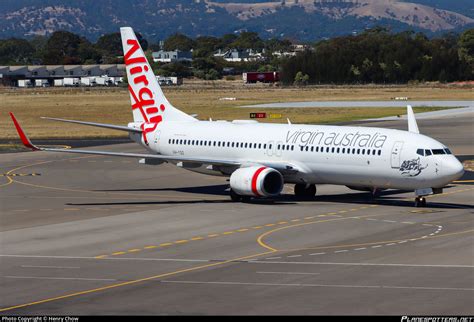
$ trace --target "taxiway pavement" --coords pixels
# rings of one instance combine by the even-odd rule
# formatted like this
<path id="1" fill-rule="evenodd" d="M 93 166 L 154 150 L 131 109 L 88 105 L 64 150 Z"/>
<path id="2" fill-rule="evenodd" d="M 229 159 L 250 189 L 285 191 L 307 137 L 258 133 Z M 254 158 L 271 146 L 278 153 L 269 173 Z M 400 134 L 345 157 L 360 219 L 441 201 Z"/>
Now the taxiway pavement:
<path id="1" fill-rule="evenodd" d="M 330 185 L 319 186 L 317 199 L 310 201 L 296 200 L 291 194 L 292 186 L 285 187 L 285 195 L 274 200 L 232 203 L 227 195 L 225 178 L 203 176 L 168 165 L 144 166 L 132 159 L 36 152 L 0 154 L 0 315 L 25 314 L 124 314 L 129 315 L 152 314 L 323 314 L 472 315 L 474 311 L 474 187 L 471 180 L 454 183 L 442 194 L 428 198 L 428 208 L 413 208 L 413 193 L 390 191 L 375 200 L 368 194 Z M 447 144 L 455 154 L 474 155 L 473 119 L 465 117 L 418 121 L 421 131 Z M 115 151 L 141 151 L 134 143 L 93 148 Z M 406 128 L 405 121 L 378 121 L 367 125 Z"/>

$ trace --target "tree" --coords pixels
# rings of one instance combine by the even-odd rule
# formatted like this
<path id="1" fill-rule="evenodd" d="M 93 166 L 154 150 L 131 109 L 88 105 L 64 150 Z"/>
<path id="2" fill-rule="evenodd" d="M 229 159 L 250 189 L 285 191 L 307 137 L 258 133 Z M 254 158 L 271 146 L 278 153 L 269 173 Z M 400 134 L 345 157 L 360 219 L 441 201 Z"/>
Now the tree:
<path id="1" fill-rule="evenodd" d="M 168 51 L 177 50 L 184 51 L 188 51 L 192 49 L 194 45 L 194 40 L 182 34 L 178 33 L 175 34 L 167 38 L 164 42 L 164 50 Z"/>
<path id="2" fill-rule="evenodd" d="M 64 31 L 55 31 L 51 36 L 46 44 L 43 59 L 43 64 L 80 64 L 81 60 L 79 56 L 79 47 L 83 39 L 77 35 L 70 32 Z"/>
<path id="3" fill-rule="evenodd" d="M 99 37 L 95 45 L 96 48 L 104 53 L 105 55 L 110 56 L 121 56 L 123 55 L 122 46 L 121 36 L 119 32 L 115 32 L 117 33 L 111 33 L 103 35 Z"/>
<path id="4" fill-rule="evenodd" d="M 309 80 L 309 75 L 307 74 L 303 74 L 300 70 L 296 75 L 294 81 L 294 85 L 299 86 L 303 85 L 307 85 L 307 84 Z"/>
<path id="5" fill-rule="evenodd" d="M 32 45 L 28 41 L 21 39 L 11 38 L 4 40 L 0 40 L 0 64 L 3 65 L 28 64 L 31 63 L 32 58 L 35 51 Z"/>
<path id="6" fill-rule="evenodd" d="M 458 55 L 460 60 L 466 64 L 468 69 L 466 72 L 466 78 L 470 79 L 474 79 L 474 28 L 465 31 L 460 35 L 458 43 Z"/>
<path id="7" fill-rule="evenodd" d="M 203 36 L 196 38 L 196 39 L 194 43 L 193 53 L 193 57 L 197 58 L 198 57 L 207 57 L 211 56 L 214 52 L 220 48 L 221 43 L 220 39 L 219 39 L 215 37 Z"/>
<path id="8" fill-rule="evenodd" d="M 261 39 L 256 32 L 243 32 L 229 45 L 233 48 L 236 48 L 241 50 L 246 49 L 252 49 L 259 50 L 263 49 L 264 45 L 263 41 Z"/>

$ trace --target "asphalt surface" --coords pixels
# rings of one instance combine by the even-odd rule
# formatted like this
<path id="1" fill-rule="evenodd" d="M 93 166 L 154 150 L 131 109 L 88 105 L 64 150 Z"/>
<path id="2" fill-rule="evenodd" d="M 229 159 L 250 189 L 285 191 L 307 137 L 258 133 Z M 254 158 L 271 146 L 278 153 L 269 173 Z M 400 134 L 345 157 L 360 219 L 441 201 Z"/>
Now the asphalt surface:
<path id="1" fill-rule="evenodd" d="M 319 314 L 472 315 L 474 311 L 474 189 L 472 172 L 446 189 L 445 193 L 428 198 L 428 208 L 413 208 L 413 193 L 390 190 L 375 200 L 369 194 L 331 185 L 319 185 L 317 198 L 311 201 L 297 200 L 291 194 L 292 186 L 287 186 L 281 198 L 243 203 L 230 203 L 225 178 L 203 176 L 168 165 L 144 166 L 132 159 L 36 152 L 0 154 L 0 315 L 99 314 L 153 315 L 158 314 L 297 314 Z M 463 160 L 472 160 L 474 136 L 472 117 L 419 121 L 421 131 L 447 144 L 455 154 L 464 154 Z M 95 149 L 118 151 L 141 151 L 134 144 L 116 144 Z M 405 122 L 369 122 L 370 126 L 406 128 Z"/>

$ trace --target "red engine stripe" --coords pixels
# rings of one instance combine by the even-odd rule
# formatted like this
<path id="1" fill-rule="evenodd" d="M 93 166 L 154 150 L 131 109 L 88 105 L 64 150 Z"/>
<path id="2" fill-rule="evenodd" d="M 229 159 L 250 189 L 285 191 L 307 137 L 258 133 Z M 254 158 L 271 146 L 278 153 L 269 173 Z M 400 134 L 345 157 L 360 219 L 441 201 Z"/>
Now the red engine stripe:
<path id="1" fill-rule="evenodd" d="M 259 175 L 262 171 L 266 169 L 266 167 L 261 167 L 255 172 L 252 178 L 251 186 L 252 190 L 252 191 L 256 196 L 260 196 L 260 195 L 257 189 L 257 180 Z"/>

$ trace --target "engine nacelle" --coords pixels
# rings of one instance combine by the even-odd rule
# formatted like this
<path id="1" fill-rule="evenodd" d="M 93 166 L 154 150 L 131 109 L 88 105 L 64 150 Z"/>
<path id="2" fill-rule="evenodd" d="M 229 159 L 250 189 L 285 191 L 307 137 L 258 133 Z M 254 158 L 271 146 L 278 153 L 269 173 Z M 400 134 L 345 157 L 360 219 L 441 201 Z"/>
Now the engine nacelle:
<path id="1" fill-rule="evenodd" d="M 260 197 L 268 197 L 275 196 L 281 193 L 284 183 L 283 177 L 277 170 L 262 166 L 253 166 L 251 167 L 239 168 L 231 174 L 230 181 L 230 187 L 237 195 Z"/>

